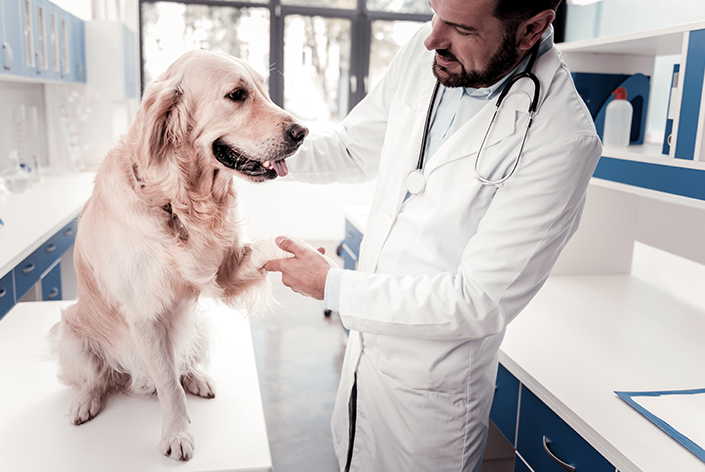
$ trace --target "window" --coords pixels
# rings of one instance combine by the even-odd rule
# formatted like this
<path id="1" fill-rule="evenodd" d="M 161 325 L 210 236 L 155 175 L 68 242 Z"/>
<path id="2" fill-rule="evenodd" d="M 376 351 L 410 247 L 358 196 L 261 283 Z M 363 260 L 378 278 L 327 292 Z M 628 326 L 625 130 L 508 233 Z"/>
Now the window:
<path id="1" fill-rule="evenodd" d="M 379 81 L 394 54 L 431 16 L 426 0 L 269 0 L 240 1 L 220 0 L 140 0 L 142 79 L 143 89 L 183 53 L 192 49 L 204 49 L 224 52 L 245 60 L 266 78 L 271 99 L 308 124 L 329 120 L 338 121 Z"/>

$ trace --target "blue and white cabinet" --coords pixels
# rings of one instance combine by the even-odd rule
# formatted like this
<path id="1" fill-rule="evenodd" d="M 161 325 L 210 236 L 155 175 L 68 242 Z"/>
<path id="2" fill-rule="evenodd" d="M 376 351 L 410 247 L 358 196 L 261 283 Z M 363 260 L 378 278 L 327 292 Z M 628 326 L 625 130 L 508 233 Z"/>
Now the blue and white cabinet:
<path id="1" fill-rule="evenodd" d="M 86 83 L 84 26 L 82 21 L 47 0 L 0 0 L 2 17 L 0 23 L 2 50 L 0 75 L 7 75 L 29 80 Z"/>
<path id="2" fill-rule="evenodd" d="M 703 99 L 703 78 L 705 74 L 705 21 L 672 27 L 618 36 L 559 44 L 564 59 L 573 73 L 634 74 L 655 75 L 655 57 L 680 55 L 680 71 L 674 89 L 676 96 L 670 97 L 676 104 L 676 111 L 673 117 L 671 146 L 668 156 L 662 153 L 663 143 L 630 146 L 626 148 L 606 147 L 594 175 L 598 179 L 656 192 L 705 201 L 705 103 Z M 653 117 L 666 123 L 668 117 Z"/>

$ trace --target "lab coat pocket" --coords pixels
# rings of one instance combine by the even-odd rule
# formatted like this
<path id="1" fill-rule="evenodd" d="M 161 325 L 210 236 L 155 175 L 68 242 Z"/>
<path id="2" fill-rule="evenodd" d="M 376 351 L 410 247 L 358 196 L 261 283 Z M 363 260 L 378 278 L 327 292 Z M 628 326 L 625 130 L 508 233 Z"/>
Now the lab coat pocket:
<path id="1" fill-rule="evenodd" d="M 399 186 L 402 178 L 410 169 L 415 168 L 419 150 L 423 125 L 423 117 L 408 105 L 395 95 L 392 99 L 384 142 L 380 158 L 379 179 L 388 188 Z"/>

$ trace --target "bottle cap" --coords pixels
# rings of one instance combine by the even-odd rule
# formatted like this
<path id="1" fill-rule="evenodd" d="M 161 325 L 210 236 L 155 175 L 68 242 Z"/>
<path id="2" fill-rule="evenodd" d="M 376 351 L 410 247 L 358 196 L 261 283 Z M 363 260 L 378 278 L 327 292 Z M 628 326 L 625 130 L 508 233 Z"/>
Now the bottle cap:
<path id="1" fill-rule="evenodd" d="M 627 92 L 625 88 L 623 87 L 619 87 L 616 89 L 611 93 L 615 96 L 615 100 L 626 100 L 627 98 Z"/>

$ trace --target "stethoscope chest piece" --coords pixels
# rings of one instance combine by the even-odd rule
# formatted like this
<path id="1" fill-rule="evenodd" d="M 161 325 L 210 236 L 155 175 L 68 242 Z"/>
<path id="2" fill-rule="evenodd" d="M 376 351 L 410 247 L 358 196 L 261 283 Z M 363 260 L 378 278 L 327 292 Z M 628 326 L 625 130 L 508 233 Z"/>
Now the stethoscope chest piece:
<path id="1" fill-rule="evenodd" d="M 425 179 L 422 172 L 418 169 L 414 169 L 407 174 L 406 181 L 407 190 L 408 190 L 410 194 L 415 195 L 422 193 L 425 187 Z"/>

